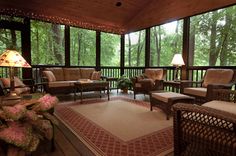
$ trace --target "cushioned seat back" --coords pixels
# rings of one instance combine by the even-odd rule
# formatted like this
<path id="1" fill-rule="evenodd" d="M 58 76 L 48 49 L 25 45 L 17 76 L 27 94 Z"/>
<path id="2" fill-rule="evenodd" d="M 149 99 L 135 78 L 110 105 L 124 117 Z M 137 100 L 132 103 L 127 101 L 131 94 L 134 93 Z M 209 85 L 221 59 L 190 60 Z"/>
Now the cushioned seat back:
<path id="1" fill-rule="evenodd" d="M 64 75 L 65 81 L 75 81 L 81 78 L 80 68 L 63 68 L 64 71 Z"/>
<path id="2" fill-rule="evenodd" d="M 206 72 L 202 86 L 205 87 L 207 87 L 208 84 L 229 84 L 232 80 L 234 75 L 234 71 L 230 69 L 208 69 Z"/>
<path id="3" fill-rule="evenodd" d="M 52 71 L 52 72 L 54 75 L 56 79 L 56 81 L 61 81 L 65 80 L 64 76 L 64 72 L 63 68 L 47 68 L 44 70 Z"/>
<path id="4" fill-rule="evenodd" d="M 84 79 L 90 79 L 92 74 L 95 70 L 94 68 L 80 68 L 81 78 Z"/>
<path id="5" fill-rule="evenodd" d="M 145 69 L 145 72 L 144 73 L 146 77 L 154 80 L 160 80 L 164 79 L 164 73 L 163 69 Z"/>

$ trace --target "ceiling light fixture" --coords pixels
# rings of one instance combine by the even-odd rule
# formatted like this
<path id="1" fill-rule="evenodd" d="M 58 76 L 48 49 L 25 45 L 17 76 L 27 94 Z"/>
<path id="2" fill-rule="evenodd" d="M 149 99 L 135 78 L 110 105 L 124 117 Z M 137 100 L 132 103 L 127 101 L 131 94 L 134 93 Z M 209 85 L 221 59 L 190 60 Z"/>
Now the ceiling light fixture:
<path id="1" fill-rule="evenodd" d="M 119 7 L 123 4 L 121 2 L 117 2 L 116 5 L 118 7 Z"/>

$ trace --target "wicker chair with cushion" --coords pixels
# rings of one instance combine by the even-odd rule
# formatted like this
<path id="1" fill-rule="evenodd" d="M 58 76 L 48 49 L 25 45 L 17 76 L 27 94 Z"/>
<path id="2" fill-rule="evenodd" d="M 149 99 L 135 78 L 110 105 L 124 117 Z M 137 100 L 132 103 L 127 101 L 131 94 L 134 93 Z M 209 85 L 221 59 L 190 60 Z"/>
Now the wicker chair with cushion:
<path id="1" fill-rule="evenodd" d="M 207 102 L 201 106 L 197 105 L 183 104 L 177 104 L 173 106 L 174 114 L 174 152 L 176 156 L 185 156 L 214 155 L 218 155 L 231 156 L 236 155 L 236 95 L 236 91 L 220 89 L 213 92 L 215 99 L 214 101 Z M 225 100 L 227 101 L 220 101 Z"/>
<path id="2" fill-rule="evenodd" d="M 17 77 L 14 77 L 14 84 L 15 90 L 14 90 L 17 95 L 19 95 L 27 93 L 34 92 L 34 80 L 30 79 L 27 79 L 21 80 Z M 10 88 L 10 78 L 0 78 L 0 95 L 5 95 L 9 92 Z M 25 84 L 26 82 L 27 84 L 27 85 Z"/>
<path id="3" fill-rule="evenodd" d="M 152 69 L 148 68 L 146 69 L 145 70 L 143 75 L 142 75 L 131 78 L 133 90 L 134 92 L 134 99 L 136 98 L 136 94 L 149 94 L 150 91 L 161 90 L 163 90 L 164 89 L 163 82 L 165 80 L 166 76 L 166 70 L 164 69 Z"/>
<path id="4" fill-rule="evenodd" d="M 213 89 L 221 88 L 222 89 L 231 89 L 231 87 L 235 84 L 236 78 L 236 73 L 234 70 L 230 69 L 208 69 L 206 72 L 202 81 L 181 81 L 181 92 L 188 95 L 193 96 L 195 97 L 197 102 L 203 103 L 213 98 L 214 97 L 210 97 L 214 94 L 212 94 Z"/>

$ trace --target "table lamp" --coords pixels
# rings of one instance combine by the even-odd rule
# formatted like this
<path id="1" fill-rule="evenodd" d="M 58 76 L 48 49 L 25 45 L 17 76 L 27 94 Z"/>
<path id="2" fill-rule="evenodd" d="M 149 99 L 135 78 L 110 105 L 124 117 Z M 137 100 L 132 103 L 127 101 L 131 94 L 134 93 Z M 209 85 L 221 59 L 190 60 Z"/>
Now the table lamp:
<path id="1" fill-rule="evenodd" d="M 179 71 L 179 69 L 182 65 L 186 65 L 185 64 L 184 62 L 181 54 L 175 54 L 172 60 L 171 64 L 175 66 L 176 67 L 175 72 L 175 73 L 174 81 L 179 81 L 179 76 L 178 78 L 179 73 L 178 75 Z"/>
<path id="2" fill-rule="evenodd" d="M 10 79 L 10 92 L 9 96 L 13 98 L 18 96 L 16 94 L 14 91 L 15 87 L 14 86 L 14 67 L 20 67 L 27 68 L 31 68 L 31 67 L 26 61 L 19 53 L 20 52 L 18 52 L 14 50 L 6 50 L 1 54 L 0 59 L 0 66 L 9 67 L 10 67 L 9 73 Z"/>

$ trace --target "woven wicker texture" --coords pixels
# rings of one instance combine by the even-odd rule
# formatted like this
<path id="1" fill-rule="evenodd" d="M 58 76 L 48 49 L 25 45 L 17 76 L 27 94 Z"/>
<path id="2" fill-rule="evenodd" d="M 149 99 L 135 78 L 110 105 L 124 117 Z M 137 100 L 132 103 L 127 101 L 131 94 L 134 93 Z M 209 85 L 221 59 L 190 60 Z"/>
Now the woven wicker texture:
<path id="1" fill-rule="evenodd" d="M 177 156 L 181 155 L 188 156 L 199 156 L 199 155 L 203 156 L 207 155 L 218 156 L 226 155 L 227 156 L 231 156 L 236 155 L 236 115 L 227 112 L 214 109 L 206 107 L 196 105 L 182 104 L 177 104 L 173 106 L 174 112 L 174 141 L 175 155 Z M 222 100 L 235 102 L 236 95 L 236 91 L 224 90 L 215 90 L 214 92 L 216 100 Z"/>

